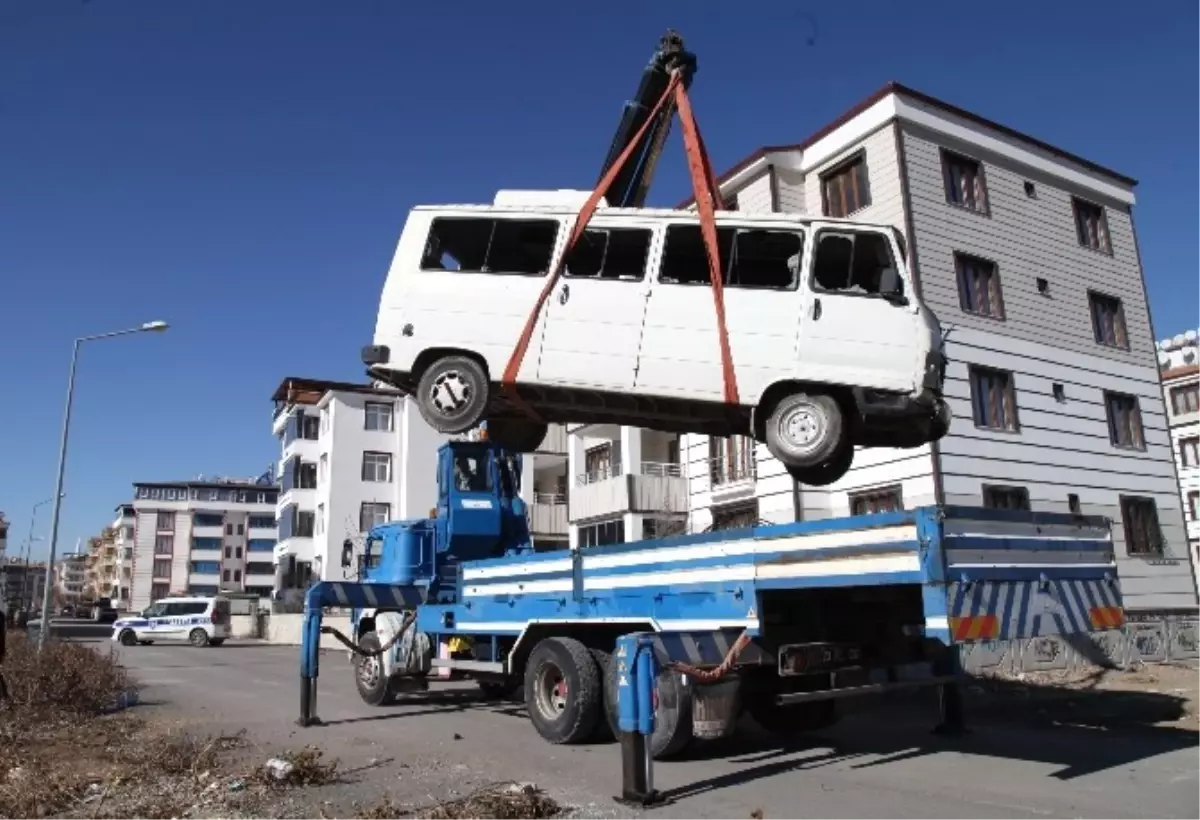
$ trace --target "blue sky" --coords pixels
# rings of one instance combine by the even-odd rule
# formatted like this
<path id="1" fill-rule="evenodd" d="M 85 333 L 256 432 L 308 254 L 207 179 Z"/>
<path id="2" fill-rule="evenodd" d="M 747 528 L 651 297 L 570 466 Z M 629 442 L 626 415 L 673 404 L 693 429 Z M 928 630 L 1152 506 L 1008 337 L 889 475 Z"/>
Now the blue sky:
<path id="1" fill-rule="evenodd" d="M 72 338 L 165 318 L 171 332 L 102 342 L 85 348 L 79 373 L 59 548 L 99 531 L 135 480 L 175 479 L 200 474 L 258 474 L 279 454 L 270 433 L 270 394 L 285 374 L 360 380 L 359 348 L 371 338 L 379 290 L 408 207 L 420 202 L 489 201 L 497 188 L 586 187 L 593 183 L 624 102 L 664 28 L 678 28 L 701 61 L 692 97 L 716 168 L 723 169 L 761 145 L 799 141 L 892 78 L 1140 179 L 1136 217 L 1156 329 L 1164 336 L 1197 324 L 1197 7 L 1183 2 L 837 3 L 429 3 L 293 0 L 1 0 L 0 22 L 0 375 L 6 396 L 0 411 L 0 508 L 13 523 L 10 552 L 26 537 L 32 504 L 51 495 Z M 670 204 L 689 191 L 677 149 L 662 161 L 651 202 Z M 49 535 L 49 507 L 43 507 L 36 530 Z"/>

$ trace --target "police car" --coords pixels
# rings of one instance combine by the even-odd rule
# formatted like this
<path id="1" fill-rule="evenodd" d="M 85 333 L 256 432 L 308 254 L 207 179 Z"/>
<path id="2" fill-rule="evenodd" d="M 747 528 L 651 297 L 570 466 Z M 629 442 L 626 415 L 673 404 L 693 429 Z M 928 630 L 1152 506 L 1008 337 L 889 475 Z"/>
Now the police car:
<path id="1" fill-rule="evenodd" d="M 195 597 L 176 597 L 161 599 L 138 614 L 119 619 L 114 624 L 112 639 L 127 647 L 137 644 L 151 644 L 157 641 L 185 641 L 195 646 L 220 646 L 230 635 L 230 621 L 231 609 L 229 599 L 218 596 L 199 596 Z"/>

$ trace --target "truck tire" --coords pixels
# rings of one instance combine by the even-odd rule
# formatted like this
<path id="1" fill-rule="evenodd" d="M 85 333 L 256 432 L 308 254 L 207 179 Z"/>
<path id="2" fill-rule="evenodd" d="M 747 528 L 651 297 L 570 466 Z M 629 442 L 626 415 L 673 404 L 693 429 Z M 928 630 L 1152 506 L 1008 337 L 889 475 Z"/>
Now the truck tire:
<path id="1" fill-rule="evenodd" d="M 356 687 L 362 700 L 370 706 L 383 706 L 393 704 L 395 699 L 389 680 L 383 673 L 383 665 L 378 656 L 371 657 L 355 654 L 353 659 Z M 361 649 L 368 651 L 377 651 L 381 645 L 376 632 L 366 632 L 360 638 L 358 644 Z"/>
<path id="2" fill-rule="evenodd" d="M 532 453 L 541 445 L 549 429 L 546 423 L 523 419 L 492 419 L 487 422 L 487 439 L 504 450 L 514 453 Z"/>
<path id="3" fill-rule="evenodd" d="M 771 453 L 789 468 L 817 468 L 833 459 L 841 448 L 849 445 L 843 412 L 837 400 L 827 394 L 817 393 L 796 393 L 783 398 L 772 408 L 766 423 L 766 444 Z"/>
<path id="4" fill-rule="evenodd" d="M 772 699 L 774 693 L 768 694 L 764 693 L 746 702 L 746 710 L 761 727 L 774 734 L 791 735 L 821 730 L 836 723 L 839 718 L 835 701 L 831 700 L 785 705 L 776 704 Z"/>
<path id="5" fill-rule="evenodd" d="M 835 482 L 845 475 L 849 470 L 853 462 L 855 449 L 848 441 L 835 454 L 831 459 L 816 467 L 787 467 L 789 474 L 796 480 L 805 485 L 817 487 L 826 486 Z"/>
<path id="6" fill-rule="evenodd" d="M 595 660 L 587 648 L 577 640 L 566 638 L 546 638 L 534 647 L 526 664 L 524 681 L 525 701 L 531 722 L 542 737 L 553 744 L 577 743 L 586 740 L 594 730 L 602 708 L 602 683 Z"/>
<path id="7" fill-rule="evenodd" d="M 480 363 L 467 356 L 456 355 L 439 358 L 424 369 L 419 381 L 416 398 L 421 415 L 428 424 L 441 434 L 455 434 L 464 432 L 478 425 L 482 418 L 489 401 L 489 384 L 486 372 Z"/>
<path id="8" fill-rule="evenodd" d="M 608 717 L 606 690 L 602 694 L 602 707 L 604 711 L 603 719 L 598 720 L 591 739 L 598 742 L 616 739 L 616 735 L 612 729 L 612 725 Z M 593 648 L 590 651 L 598 669 L 602 687 L 607 687 L 609 671 L 612 662 L 611 653 L 607 651 Z"/>
<path id="9" fill-rule="evenodd" d="M 660 668 L 656 682 L 657 701 L 655 711 L 655 726 L 650 744 L 651 756 L 657 760 L 664 760 L 681 754 L 693 738 L 692 725 L 692 711 L 693 703 L 691 687 L 678 672 Z M 620 736 L 617 690 L 617 664 L 610 663 L 605 674 L 605 711 L 610 730 L 616 738 Z"/>

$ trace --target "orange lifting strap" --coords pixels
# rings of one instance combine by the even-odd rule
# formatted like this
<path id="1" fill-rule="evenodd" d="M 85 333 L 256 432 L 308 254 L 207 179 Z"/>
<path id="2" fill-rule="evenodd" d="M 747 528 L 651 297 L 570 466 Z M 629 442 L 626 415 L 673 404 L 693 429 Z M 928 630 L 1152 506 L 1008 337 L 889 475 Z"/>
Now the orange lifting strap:
<path id="1" fill-rule="evenodd" d="M 740 404 L 727 331 L 723 286 L 714 211 L 722 207 L 719 189 L 684 86 L 679 73 L 674 71 L 667 87 L 636 136 L 629 143 L 582 206 L 563 252 L 541 291 L 502 376 L 501 385 L 512 402 L 532 419 L 540 421 L 538 415 L 517 393 L 515 383 L 542 308 L 563 272 L 568 255 L 584 232 L 602 198 L 658 114 L 674 95 L 674 106 L 679 115 L 683 131 L 684 145 L 705 247 L 713 296 L 721 354 L 724 397 L 726 404 L 735 405 Z"/>

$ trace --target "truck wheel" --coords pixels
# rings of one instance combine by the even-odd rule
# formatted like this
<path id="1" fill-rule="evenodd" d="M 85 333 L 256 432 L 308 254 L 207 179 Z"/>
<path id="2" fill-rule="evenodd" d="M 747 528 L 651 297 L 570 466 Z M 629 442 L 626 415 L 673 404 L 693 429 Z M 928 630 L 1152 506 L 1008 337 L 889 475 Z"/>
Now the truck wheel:
<path id="1" fill-rule="evenodd" d="M 483 367 L 475 360 L 465 356 L 448 356 L 436 360 L 425 369 L 420 378 L 416 396 L 421 415 L 431 427 L 443 434 L 455 434 L 467 431 L 479 423 L 487 407 L 489 396 L 489 383 Z"/>
<path id="2" fill-rule="evenodd" d="M 122 646 L 133 646 L 139 643 L 137 639 L 136 634 L 132 629 L 124 629 L 119 636 L 119 641 Z"/>
<path id="3" fill-rule="evenodd" d="M 693 738 L 692 725 L 692 711 L 693 703 L 691 687 L 677 671 L 660 669 L 656 680 L 655 699 L 655 728 L 650 742 L 652 758 L 660 760 L 680 755 Z M 617 664 L 611 662 L 606 670 L 605 683 L 605 710 L 610 729 L 614 736 L 619 737 L 618 688 Z"/>
<path id="4" fill-rule="evenodd" d="M 591 735 L 600 716 L 602 700 L 601 679 L 596 663 L 588 649 L 579 641 L 568 638 L 546 638 L 532 650 L 526 665 L 524 682 L 525 702 L 531 721 L 540 735 L 554 745 L 581 742 Z"/>
<path id="5" fill-rule="evenodd" d="M 487 439 L 504 450 L 515 453 L 529 453 L 535 451 L 542 443 L 548 431 L 548 424 L 524 419 L 492 419 L 487 422 Z"/>
<path id="6" fill-rule="evenodd" d="M 354 667 L 356 687 L 362 700 L 369 705 L 376 706 L 389 705 L 394 702 L 394 697 L 379 656 L 371 657 L 354 654 Z M 368 651 L 377 651 L 381 645 L 376 632 L 366 632 L 360 638 L 358 644 L 361 649 Z"/>
<path id="7" fill-rule="evenodd" d="M 841 407 L 832 396 L 819 393 L 796 393 L 783 398 L 772 409 L 766 423 L 766 444 L 771 453 L 786 466 L 800 468 L 817 467 L 833 458 L 844 443 L 846 427 Z"/>
<path id="8" fill-rule="evenodd" d="M 607 700 L 607 690 L 602 691 L 602 707 L 604 711 L 604 719 L 598 721 L 591 739 L 598 742 L 612 740 L 617 738 L 608 715 Z M 602 686 L 607 687 L 609 669 L 612 663 L 611 653 L 603 650 L 593 648 L 590 651 L 598 669 Z"/>
<path id="9" fill-rule="evenodd" d="M 789 474 L 795 479 L 805 485 L 818 487 L 830 485 L 837 481 L 849 471 L 854 459 L 855 449 L 848 441 L 844 446 L 839 449 L 831 459 L 816 467 L 787 467 Z"/>
<path id="10" fill-rule="evenodd" d="M 836 723 L 838 719 L 836 704 L 833 700 L 819 701 L 787 705 L 779 705 L 770 700 L 773 694 L 765 694 L 747 701 L 746 708 L 752 717 L 763 729 L 775 734 L 790 735 L 820 730 Z"/>

